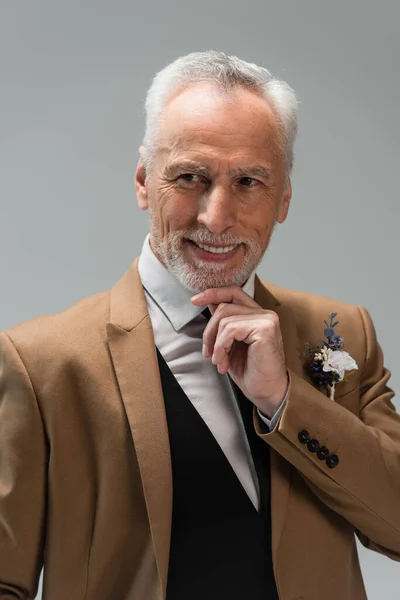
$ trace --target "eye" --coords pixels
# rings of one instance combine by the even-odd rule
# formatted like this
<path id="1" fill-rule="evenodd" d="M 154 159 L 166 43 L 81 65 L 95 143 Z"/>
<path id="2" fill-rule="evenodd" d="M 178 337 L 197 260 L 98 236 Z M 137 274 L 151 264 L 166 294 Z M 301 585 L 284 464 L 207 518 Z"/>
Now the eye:
<path id="1" fill-rule="evenodd" d="M 246 187 L 253 187 L 257 184 L 260 183 L 259 181 L 250 177 L 241 177 L 239 181 L 240 185 L 242 185 Z"/>
<path id="2" fill-rule="evenodd" d="M 181 175 L 180 175 L 178 179 L 183 179 L 184 181 L 191 182 L 198 181 L 199 179 L 199 176 L 194 174 L 189 173 L 185 173 Z M 196 180 L 195 181 L 196 176 L 198 179 Z"/>
<path id="3" fill-rule="evenodd" d="M 179 176 L 178 179 L 183 179 L 183 180 L 191 182 L 195 176 L 195 175 L 188 173 L 184 173 Z"/>
<path id="4" fill-rule="evenodd" d="M 182 187 L 191 188 L 192 188 L 203 185 L 206 183 L 203 177 L 199 175 L 191 173 L 183 173 L 177 177 L 177 181 Z"/>

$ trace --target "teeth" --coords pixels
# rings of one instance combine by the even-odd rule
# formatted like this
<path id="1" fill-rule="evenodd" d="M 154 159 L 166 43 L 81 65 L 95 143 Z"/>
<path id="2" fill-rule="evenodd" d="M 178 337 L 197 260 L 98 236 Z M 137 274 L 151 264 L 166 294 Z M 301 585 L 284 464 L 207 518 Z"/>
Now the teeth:
<path id="1" fill-rule="evenodd" d="M 203 249 L 209 252 L 216 253 L 226 253 L 231 251 L 235 249 L 236 245 L 224 247 L 221 247 L 217 248 L 202 244 L 198 243 L 197 244 L 198 246 Z"/>

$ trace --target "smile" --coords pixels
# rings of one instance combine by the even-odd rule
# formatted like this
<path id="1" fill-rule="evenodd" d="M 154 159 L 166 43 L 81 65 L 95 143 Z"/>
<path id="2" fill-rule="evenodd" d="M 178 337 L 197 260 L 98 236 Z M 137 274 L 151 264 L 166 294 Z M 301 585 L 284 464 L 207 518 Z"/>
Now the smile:
<path id="1" fill-rule="evenodd" d="M 206 244 L 195 243 L 191 240 L 186 239 L 187 243 L 197 258 L 207 262 L 225 262 L 233 259 L 236 255 L 242 244 L 233 245 L 229 246 L 210 246 Z"/>
<path id="2" fill-rule="evenodd" d="M 210 246 L 208 245 L 197 243 L 198 246 L 206 251 L 218 254 L 221 253 L 226 253 L 231 251 L 235 249 L 236 245 L 229 246 L 223 247 Z"/>

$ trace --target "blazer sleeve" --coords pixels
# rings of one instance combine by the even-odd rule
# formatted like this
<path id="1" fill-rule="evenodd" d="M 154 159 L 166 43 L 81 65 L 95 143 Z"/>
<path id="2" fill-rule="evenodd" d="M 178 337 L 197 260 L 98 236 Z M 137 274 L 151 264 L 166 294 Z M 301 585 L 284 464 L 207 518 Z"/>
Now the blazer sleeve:
<path id="1" fill-rule="evenodd" d="M 15 348 L 7 334 L 0 332 L 0 600 L 29 600 L 36 597 L 41 570 L 43 565 L 46 510 L 46 484 L 48 455 L 45 432 L 37 400 L 28 374 Z"/>
<path id="2" fill-rule="evenodd" d="M 384 367 L 382 349 L 377 341 L 375 329 L 368 311 L 363 307 L 357 307 L 360 315 L 365 344 L 364 364 L 360 366 L 359 415 L 354 414 L 339 403 L 331 400 L 295 373 L 291 372 L 291 388 L 285 408 L 273 431 L 263 434 L 260 421 L 254 412 L 254 424 L 258 435 L 296 468 L 315 495 L 330 508 L 341 515 L 354 526 L 356 533 L 363 545 L 400 562 L 400 417 L 391 401 L 395 393 L 386 385 L 392 373 Z M 334 468 L 330 468 L 325 460 L 321 460 L 300 439 L 303 429 L 340 460 Z"/>

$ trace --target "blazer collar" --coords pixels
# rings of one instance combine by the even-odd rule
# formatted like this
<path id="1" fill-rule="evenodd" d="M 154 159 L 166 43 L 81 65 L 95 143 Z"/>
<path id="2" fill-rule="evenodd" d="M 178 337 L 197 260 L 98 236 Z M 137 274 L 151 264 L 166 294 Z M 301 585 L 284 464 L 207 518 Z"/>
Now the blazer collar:
<path id="1" fill-rule="evenodd" d="M 137 257 L 129 269 L 116 283 L 111 289 L 110 302 L 110 315 L 109 322 L 114 325 L 128 332 L 135 328 L 144 319 L 148 316 L 147 304 L 138 270 L 138 265 L 139 257 Z"/>

